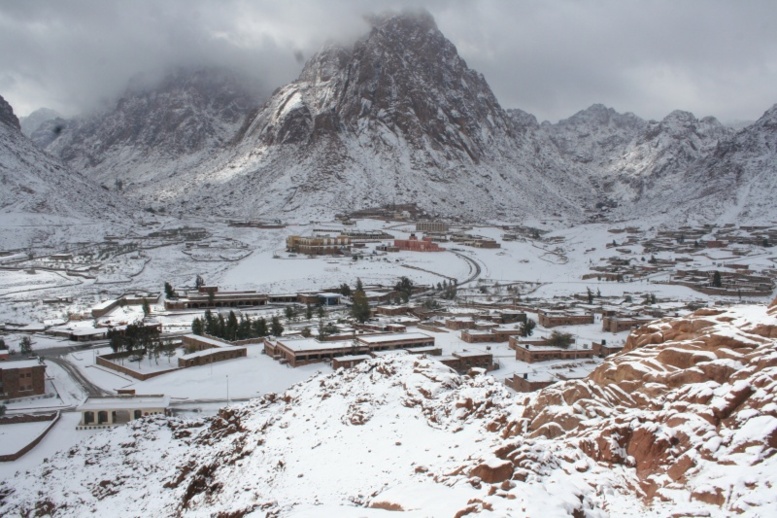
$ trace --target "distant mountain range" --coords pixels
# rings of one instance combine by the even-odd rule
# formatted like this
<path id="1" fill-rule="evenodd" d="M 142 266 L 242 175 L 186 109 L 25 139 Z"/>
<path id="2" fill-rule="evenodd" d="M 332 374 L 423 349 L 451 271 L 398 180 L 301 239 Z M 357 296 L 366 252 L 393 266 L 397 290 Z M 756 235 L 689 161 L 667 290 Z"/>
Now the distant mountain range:
<path id="1" fill-rule="evenodd" d="M 414 203 L 433 215 L 470 221 L 551 219 L 561 224 L 652 217 L 660 222 L 743 221 L 774 219 L 777 211 L 771 202 L 776 192 L 774 106 L 757 122 L 736 131 L 709 117 L 701 119 L 677 110 L 660 121 L 648 121 L 597 104 L 557 123 L 539 123 L 530 113 L 502 109 L 482 75 L 468 67 L 428 13 L 373 18 L 371 31 L 351 47 L 328 46 L 309 60 L 297 80 L 276 90 L 263 104 L 241 75 L 221 69 L 177 70 L 151 89 L 129 90 L 113 107 L 87 117 L 65 120 L 54 114 L 37 121 L 29 135 L 39 147 L 106 187 L 153 209 L 249 218 L 316 219 L 356 209 L 396 203 Z"/>
<path id="2" fill-rule="evenodd" d="M 78 226 L 98 224 L 106 227 L 127 224 L 138 210 L 133 202 L 118 194 L 102 188 L 92 180 L 73 170 L 56 157 L 46 153 L 34 146 L 32 141 L 22 134 L 20 123 L 9 104 L 0 96 L 0 193 L 0 250 L 12 249 L 39 244 L 53 237 L 64 242 L 83 240 L 83 234 L 78 230 Z"/>

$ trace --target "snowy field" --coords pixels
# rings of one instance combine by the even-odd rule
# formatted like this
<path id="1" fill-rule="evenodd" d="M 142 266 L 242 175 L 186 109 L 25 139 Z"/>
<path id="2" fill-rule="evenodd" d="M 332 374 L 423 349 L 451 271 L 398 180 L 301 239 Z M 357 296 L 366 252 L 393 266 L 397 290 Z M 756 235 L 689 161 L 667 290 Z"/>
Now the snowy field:
<path id="1" fill-rule="evenodd" d="M 633 282 L 612 282 L 581 279 L 591 268 L 617 253 L 607 246 L 614 238 L 607 225 L 589 225 L 548 233 L 541 239 L 502 240 L 503 229 L 483 226 L 468 231 L 500 241 L 501 249 L 476 249 L 452 242 L 440 243 L 447 251 L 437 253 L 379 252 L 374 242 L 353 250 L 361 255 L 356 261 L 350 256 L 310 258 L 285 252 L 285 239 L 291 234 L 308 235 L 315 229 L 331 228 L 333 236 L 341 226 L 334 223 L 298 225 L 277 229 L 246 228 L 193 221 L 188 225 L 208 227 L 207 237 L 191 246 L 179 238 L 149 240 L 146 249 L 141 238 L 127 238 L 114 248 L 122 252 L 114 258 L 104 251 L 81 262 L 98 265 L 89 277 L 39 269 L 33 274 L 24 263 L 24 254 L 9 255 L 17 269 L 0 271 L 0 322 L 13 323 L 2 337 L 12 349 L 31 330 L 58 324 L 63 329 L 128 324 L 144 316 L 139 305 L 124 306 L 97 320 L 90 318 L 91 308 L 125 294 L 145 291 L 161 294 L 164 282 L 169 282 L 178 290 L 192 289 L 197 275 L 223 290 L 254 290 L 267 293 L 291 293 L 336 288 L 341 283 L 392 286 L 404 275 L 417 284 L 434 285 L 450 278 L 459 280 L 459 300 L 487 302 L 507 296 L 504 286 L 518 287 L 512 296 L 535 300 L 556 300 L 593 291 L 616 305 L 628 297 L 638 300 L 647 292 L 659 298 L 658 305 L 669 309 L 682 302 L 714 303 L 717 299 L 685 287 L 653 283 L 668 279 L 665 273 Z M 168 373 L 143 382 L 94 364 L 97 356 L 111 351 L 106 347 L 86 351 L 66 340 L 38 333 L 31 336 L 34 350 L 73 347 L 65 357 L 88 381 L 105 390 L 133 389 L 140 394 L 167 394 L 178 411 L 214 413 L 219 406 L 248 399 L 271 392 L 281 392 L 318 372 L 329 373 L 332 369 L 325 363 L 293 368 L 278 363 L 261 353 L 261 345 L 248 346 L 248 357 Z M 491 374 L 500 380 L 524 374 L 539 378 L 558 372 L 567 377 L 582 377 L 596 366 L 600 360 L 527 364 L 516 360 L 506 343 L 467 344 L 454 332 L 419 331 L 432 335 L 445 355 L 468 351 L 490 352 L 500 367 Z M 87 398 L 83 388 L 56 364 L 47 360 L 47 398 L 10 402 L 8 412 L 74 408 Z M 60 445 L 66 447 L 89 433 L 74 430 L 79 414 L 67 411 L 41 445 L 18 461 L 0 466 L 3 475 L 33 465 Z M 692 256 L 693 268 L 712 269 L 728 262 L 747 264 L 755 271 L 775 266 L 777 250 L 753 247 L 743 255 L 734 256 L 714 250 L 702 250 Z M 161 298 L 151 301 L 151 317 L 162 324 L 164 332 L 187 332 L 199 311 L 166 312 Z M 606 339 L 609 344 L 622 344 L 629 332 L 614 333 L 602 332 L 600 315 L 593 324 L 553 328 L 574 335 L 580 345 Z M 383 230 L 397 238 L 408 238 L 414 227 L 404 223 L 363 220 L 354 227 L 364 230 Z M 282 315 L 282 306 L 245 310 L 252 318 Z M 177 361 L 163 356 L 140 369 L 150 370 L 174 367 Z M 629 258 L 642 262 L 648 256 L 640 246 L 629 246 Z M 287 325 L 287 329 L 316 328 L 315 320 Z M 66 320 L 75 314 L 87 315 L 82 321 Z M 673 253 L 656 254 L 659 259 L 673 259 Z M 770 297 L 745 301 L 765 303 Z M 550 331 L 537 327 L 540 336 Z M 73 264 L 81 261 L 76 251 Z"/>

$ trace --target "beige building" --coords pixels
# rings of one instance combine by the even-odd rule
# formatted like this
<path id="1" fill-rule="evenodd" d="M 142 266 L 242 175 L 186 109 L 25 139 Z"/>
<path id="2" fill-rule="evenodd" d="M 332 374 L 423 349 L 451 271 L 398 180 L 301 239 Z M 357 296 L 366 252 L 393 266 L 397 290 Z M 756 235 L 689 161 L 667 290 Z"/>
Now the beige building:
<path id="1" fill-rule="evenodd" d="M 327 236 L 302 236 L 292 235 L 287 238 L 287 251 L 297 253 L 309 255 L 329 255 L 349 252 L 352 245 L 350 236 L 340 235 L 335 237 Z"/>
<path id="2" fill-rule="evenodd" d="M 89 398 L 77 409 L 81 414 L 81 419 L 76 429 L 87 429 L 105 427 L 110 427 L 126 423 L 150 415 L 165 414 L 169 406 L 169 396 L 159 395 L 127 395 L 123 396 L 100 398 Z"/>

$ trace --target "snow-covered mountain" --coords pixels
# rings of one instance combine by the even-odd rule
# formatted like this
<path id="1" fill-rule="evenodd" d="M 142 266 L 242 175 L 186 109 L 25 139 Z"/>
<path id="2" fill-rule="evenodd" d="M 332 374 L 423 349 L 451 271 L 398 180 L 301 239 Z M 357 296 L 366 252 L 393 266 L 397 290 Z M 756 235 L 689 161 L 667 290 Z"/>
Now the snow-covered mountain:
<path id="1" fill-rule="evenodd" d="M 147 202 L 153 201 L 156 186 L 168 178 L 180 184 L 175 176 L 177 172 L 195 169 L 215 154 L 223 152 L 256 102 L 256 97 L 249 87 L 249 82 L 238 74 L 219 68 L 177 69 L 150 86 L 142 83 L 129 89 L 115 105 L 86 117 L 65 121 L 54 119 L 42 124 L 31 137 L 47 151 L 63 160 L 74 169 L 84 172 L 100 183 L 114 190 L 124 190 Z"/>
<path id="2" fill-rule="evenodd" d="M 79 240 L 78 226 L 99 223 L 103 225 L 122 224 L 131 213 L 126 200 L 104 190 L 88 179 L 39 149 L 21 132 L 19 122 L 9 104 L 0 96 L 0 191 L 0 249 L 17 248 L 41 243 L 48 238 L 58 233 L 62 239 Z"/>
<path id="3" fill-rule="evenodd" d="M 460 376 L 432 358 L 397 353 L 326 375 L 319 374 L 280 395 L 273 394 L 221 410 L 217 417 L 193 421 L 154 416 L 100 434 L 54 456 L 37 469 L 0 482 L 0 514 L 78 516 L 85 514 L 164 516 L 343 516 L 384 517 L 391 511 L 417 516 L 541 516 L 545 517 L 670 516 L 773 516 L 777 509 L 777 408 L 774 402 L 777 395 L 777 305 L 700 310 L 689 317 L 660 320 L 632 333 L 623 352 L 607 359 L 587 379 L 562 382 L 535 393 L 516 395 L 491 376 Z"/>
<path id="4" fill-rule="evenodd" d="M 178 70 L 152 87 L 134 88 L 110 109 L 86 118 L 67 121 L 52 118 L 38 127 L 32 138 L 38 145 L 99 182 L 149 206 L 245 218 L 271 216 L 286 219 L 318 219 L 354 209 L 397 203 L 415 203 L 430 213 L 469 220 L 537 218 L 572 224 L 592 218 L 626 219 L 653 216 L 675 225 L 688 220 L 753 220 L 777 218 L 777 211 L 768 202 L 773 191 L 769 149 L 756 143 L 775 142 L 762 120 L 736 133 L 710 117 L 700 118 L 677 110 L 660 121 L 648 121 L 597 104 L 553 125 L 520 110 L 503 110 L 482 75 L 469 68 L 427 12 L 373 18 L 370 32 L 350 47 L 328 46 L 308 61 L 296 81 L 277 89 L 260 107 L 246 82 L 226 70 Z M 756 209 L 746 202 L 755 193 L 763 197 Z M 740 171 L 732 184 L 732 170 Z"/>
<path id="5" fill-rule="evenodd" d="M 23 134 L 29 137 L 44 124 L 55 119 L 62 118 L 58 112 L 49 108 L 41 108 L 19 119 L 20 124 L 20 128 Z"/>

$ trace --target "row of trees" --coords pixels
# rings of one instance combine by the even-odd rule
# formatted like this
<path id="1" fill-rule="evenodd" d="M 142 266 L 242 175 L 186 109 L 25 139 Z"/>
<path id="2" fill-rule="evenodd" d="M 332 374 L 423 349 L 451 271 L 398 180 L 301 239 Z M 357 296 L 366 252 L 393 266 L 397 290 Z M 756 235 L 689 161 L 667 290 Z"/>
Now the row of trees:
<path id="1" fill-rule="evenodd" d="M 195 318 L 192 323 L 192 333 L 199 335 L 208 335 L 230 341 L 261 337 L 270 335 L 279 336 L 283 333 L 284 328 L 278 316 L 273 316 L 269 324 L 263 316 L 252 320 L 250 316 L 241 315 L 239 320 L 233 311 L 229 311 L 226 319 L 222 313 L 214 315 L 210 310 L 206 310 L 202 318 Z"/>
<path id="2" fill-rule="evenodd" d="M 166 355 L 169 364 L 176 353 L 176 347 L 170 339 L 161 340 L 159 328 L 154 326 L 146 326 L 141 321 L 129 325 L 123 330 L 112 329 L 108 331 L 107 335 L 111 349 L 116 353 L 121 352 L 131 353 L 131 361 L 140 362 L 146 355 L 155 360 L 158 365 L 159 356 Z"/>

